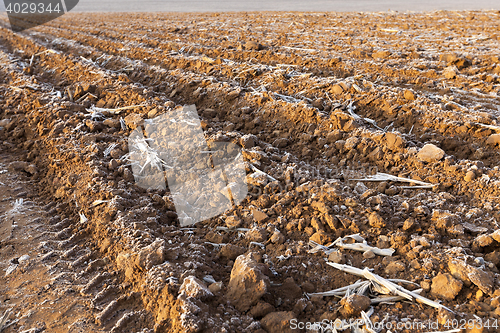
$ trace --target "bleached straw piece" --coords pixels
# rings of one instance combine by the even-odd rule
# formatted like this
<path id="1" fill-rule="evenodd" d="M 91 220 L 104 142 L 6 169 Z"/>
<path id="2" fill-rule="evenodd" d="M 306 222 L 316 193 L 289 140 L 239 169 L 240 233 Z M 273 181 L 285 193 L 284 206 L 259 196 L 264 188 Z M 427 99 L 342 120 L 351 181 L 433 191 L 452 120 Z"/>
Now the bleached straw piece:
<path id="1" fill-rule="evenodd" d="M 5 325 L 9 317 L 12 310 L 13 309 L 7 309 L 4 313 L 0 318 L 0 332 L 6 327 Z"/>
<path id="2" fill-rule="evenodd" d="M 399 177 L 384 173 L 376 173 L 378 174 L 367 176 L 366 178 L 358 179 L 351 179 L 349 180 L 356 181 L 388 181 L 386 180 L 402 182 L 413 183 L 425 186 L 436 186 L 439 184 L 432 184 L 417 180 L 407 178 Z"/>
<path id="3" fill-rule="evenodd" d="M 352 85 L 355 90 L 359 92 L 363 92 L 363 91 L 359 86 L 354 83 Z"/>
<path id="4" fill-rule="evenodd" d="M 369 299 L 371 300 L 371 304 L 375 304 L 385 302 L 392 302 L 404 300 L 406 299 L 400 296 L 379 296 L 377 297 Z M 424 290 L 420 288 L 412 292 L 419 294 Z"/>
<path id="5" fill-rule="evenodd" d="M 369 118 L 365 118 L 358 115 L 354 112 L 355 106 L 353 106 L 353 101 L 351 101 L 347 107 L 347 109 L 350 115 L 356 120 L 364 120 L 369 123 L 370 123 L 378 129 L 381 130 L 384 130 L 377 126 L 375 121 Z"/>
<path id="6" fill-rule="evenodd" d="M 207 276 L 203 277 L 203 280 L 208 283 L 214 283 L 218 282 L 212 277 L 214 276 L 209 275 L 205 275 Z"/>
<path id="7" fill-rule="evenodd" d="M 253 242 L 253 241 L 249 243 L 249 246 L 254 245 L 258 246 L 264 249 L 265 247 L 265 245 L 261 243 L 257 242 Z"/>
<path id="8" fill-rule="evenodd" d="M 358 234 L 346 236 L 343 238 L 338 238 L 333 242 L 327 246 L 324 246 L 313 241 L 309 241 L 309 245 L 313 247 L 312 249 L 307 252 L 311 253 L 315 253 L 321 250 L 327 255 L 328 255 L 336 250 L 330 248 L 333 246 L 337 246 L 344 249 L 348 249 L 363 252 L 370 250 L 379 255 L 386 256 L 392 256 L 395 250 L 391 248 L 387 249 L 382 249 L 374 247 L 367 245 L 365 239 Z M 347 238 L 351 238 L 360 243 L 355 243 L 349 244 L 343 243 Z"/>
<path id="9" fill-rule="evenodd" d="M 262 174 L 266 176 L 272 181 L 276 181 L 278 180 L 268 174 L 258 169 L 254 166 L 252 165 L 254 164 L 249 163 L 250 168 L 255 172 L 258 173 Z"/>
<path id="10" fill-rule="evenodd" d="M 390 281 L 396 283 L 401 283 L 410 284 L 416 286 L 420 286 L 420 285 L 414 282 L 402 279 L 387 279 Z"/>
<path id="11" fill-rule="evenodd" d="M 325 262 L 329 265 L 339 270 L 355 275 L 366 278 L 363 272 L 365 271 L 363 270 L 352 266 L 341 264 L 339 264 L 331 262 Z"/>
<path id="12" fill-rule="evenodd" d="M 396 32 L 396 33 L 400 31 L 396 29 L 391 29 L 381 28 L 378 30 L 386 32 Z"/>
<path id="13" fill-rule="evenodd" d="M 347 238 L 351 238 L 355 240 L 356 241 L 360 242 L 364 242 L 365 240 L 364 238 L 359 235 L 359 232 L 358 234 L 348 235 L 344 237 L 344 239 Z"/>
<path id="14" fill-rule="evenodd" d="M 374 311 L 373 307 L 370 307 L 370 309 L 367 313 L 363 311 L 361 311 L 361 318 L 365 323 L 365 330 L 371 333 L 377 333 L 371 320 L 370 321 L 370 316 L 372 315 Z"/>
<path id="15" fill-rule="evenodd" d="M 15 214 L 24 214 L 23 210 L 24 206 L 23 208 L 24 199 L 22 198 L 18 199 L 16 199 L 14 203 L 12 205 L 12 209 L 11 209 L 8 211 L 6 213 L 7 216 Z"/>
<path id="16" fill-rule="evenodd" d="M 310 49 L 294 47 L 282 46 L 282 48 L 293 50 L 303 51 L 310 52 L 320 52 L 316 49 Z"/>
<path id="17" fill-rule="evenodd" d="M 47 50 L 39 52 L 39 53 L 34 54 L 34 56 L 37 56 L 47 53 L 59 54 L 60 53 L 56 51 L 51 49 L 47 49 Z"/>
<path id="18" fill-rule="evenodd" d="M 384 287 L 389 290 L 391 294 L 400 296 L 411 301 L 416 300 L 422 303 L 426 304 L 435 308 L 443 308 L 447 310 L 452 313 L 454 313 L 452 310 L 438 303 L 421 296 L 414 292 L 408 290 L 386 279 L 385 279 L 378 275 L 371 272 L 366 268 L 362 270 L 358 268 L 346 265 L 338 264 L 330 262 L 327 262 L 327 264 L 342 271 L 347 272 L 351 274 L 361 276 Z"/>
<path id="19" fill-rule="evenodd" d="M 230 228 L 222 226 L 218 226 L 217 225 L 216 230 L 233 231 L 241 231 L 245 232 L 251 230 L 248 228 Z"/>
<path id="20" fill-rule="evenodd" d="M 286 102 L 293 103 L 298 103 L 302 101 L 293 97 L 280 94 L 276 93 L 272 93 L 276 96 L 286 101 Z"/>
<path id="21" fill-rule="evenodd" d="M 317 243 L 311 240 L 310 240 L 308 244 L 313 248 L 308 251 L 308 253 L 316 253 L 321 250 L 327 255 L 337 250 L 329 248 L 329 246 L 335 245 L 333 244 L 335 243 L 330 244 L 328 247 Z"/>
<path id="22" fill-rule="evenodd" d="M 102 200 L 98 199 L 100 200 L 95 200 L 92 204 L 93 207 L 100 205 L 109 201 L 110 200 Z"/>
<path id="23" fill-rule="evenodd" d="M 391 291 L 384 286 L 377 283 L 372 283 L 371 288 L 372 292 L 384 295 L 387 295 L 391 293 Z"/>
<path id="24" fill-rule="evenodd" d="M 87 109 L 85 109 L 89 112 L 107 112 L 115 114 L 119 114 L 122 111 L 132 109 L 139 107 L 145 106 L 145 104 L 141 104 L 139 105 L 135 105 L 117 108 L 112 109 L 102 108 L 97 107 L 93 106 L 91 108 Z"/>
<path id="25" fill-rule="evenodd" d="M 328 291 L 325 292 L 307 293 L 308 296 L 315 296 L 313 295 L 322 296 L 343 296 L 346 294 L 347 290 L 353 290 L 363 286 L 371 283 L 368 281 L 360 281 L 358 280 L 357 282 L 348 286 L 343 287 Z"/>
<path id="26" fill-rule="evenodd" d="M 368 289 L 373 285 L 371 282 L 372 281 L 366 281 L 368 282 L 361 286 L 360 286 L 356 292 L 359 295 L 364 295 L 366 294 Z"/>
<path id="27" fill-rule="evenodd" d="M 126 129 L 127 131 L 128 127 L 125 122 L 123 118 L 121 117 L 119 121 L 120 121 L 121 129 L 125 131 Z"/>
<path id="28" fill-rule="evenodd" d="M 104 157 L 107 157 L 113 149 L 117 146 L 119 145 L 117 143 L 113 143 L 107 148 L 106 148 L 104 152 L 103 151 Z"/>
<path id="29" fill-rule="evenodd" d="M 219 249 L 223 246 L 227 244 L 225 243 L 214 243 L 206 241 L 206 242 L 203 243 L 205 244 L 212 245 L 214 248 L 218 250 Z"/>
<path id="30" fill-rule="evenodd" d="M 80 223 L 84 224 L 85 223 L 89 220 L 88 219 L 85 215 L 84 213 L 79 213 L 80 219 Z"/>
<path id="31" fill-rule="evenodd" d="M 359 120 L 363 118 L 362 117 L 358 115 L 354 112 L 355 106 L 353 106 L 353 101 L 352 101 L 348 104 L 347 109 L 349 113 L 355 120 Z"/>
<path id="32" fill-rule="evenodd" d="M 480 126 L 500 132 L 500 126 L 491 125 L 479 123 L 473 123 L 475 124 L 479 126 Z"/>
<path id="33" fill-rule="evenodd" d="M 377 254 L 383 256 L 392 256 L 392 255 L 395 251 L 394 249 L 390 248 L 386 249 L 382 249 L 375 247 L 370 246 L 365 243 L 359 243 L 345 244 L 342 242 L 340 242 L 335 245 L 337 246 L 344 249 L 348 249 L 356 251 L 365 252 L 369 250 L 370 250 L 375 254 Z"/>
<path id="34" fill-rule="evenodd" d="M 382 278 L 382 277 L 371 272 L 365 268 L 363 271 L 364 276 L 368 279 L 376 282 L 390 290 L 393 295 L 398 295 L 406 298 L 411 301 L 414 299 L 418 300 L 425 304 L 429 305 L 436 308 L 444 308 L 452 312 L 452 311 L 446 308 L 440 304 L 423 297 L 404 288 L 389 281 L 389 280 Z"/>
<path id="35" fill-rule="evenodd" d="M 417 185 L 415 186 L 402 186 L 399 188 L 406 189 L 425 189 L 432 188 L 437 185 Z"/>

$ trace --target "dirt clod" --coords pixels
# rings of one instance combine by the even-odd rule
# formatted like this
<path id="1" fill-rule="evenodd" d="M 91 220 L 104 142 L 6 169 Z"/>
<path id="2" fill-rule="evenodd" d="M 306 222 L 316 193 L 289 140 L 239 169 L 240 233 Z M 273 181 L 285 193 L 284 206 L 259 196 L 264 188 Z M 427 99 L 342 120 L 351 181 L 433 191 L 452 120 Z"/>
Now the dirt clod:
<path id="1" fill-rule="evenodd" d="M 432 163 L 440 160 L 444 157 L 445 153 L 442 149 L 433 144 L 427 144 L 418 152 L 417 157 L 422 161 Z"/>
<path id="2" fill-rule="evenodd" d="M 341 307 L 340 311 L 345 317 L 350 318 L 359 315 L 361 311 L 367 310 L 371 303 L 370 299 L 368 297 L 361 295 L 354 294 L 347 297 L 342 298 L 340 302 Z"/>
<path id="3" fill-rule="evenodd" d="M 282 311 L 283 312 L 272 312 L 266 315 L 260 322 L 263 328 L 269 333 L 293 333 L 294 331 L 292 328 L 290 323 L 295 317 L 294 313 L 290 311 L 286 312 Z"/>
<path id="4" fill-rule="evenodd" d="M 246 311 L 264 295 L 269 287 L 269 278 L 263 274 L 260 267 L 251 252 L 246 255 L 241 255 L 236 259 L 231 272 L 231 277 L 228 285 L 227 298 L 241 311 Z"/>
<path id="5" fill-rule="evenodd" d="M 447 300 L 453 300 L 458 294 L 462 288 L 463 284 L 461 281 L 457 280 L 447 273 L 441 273 L 432 279 L 431 292 L 437 296 Z"/>

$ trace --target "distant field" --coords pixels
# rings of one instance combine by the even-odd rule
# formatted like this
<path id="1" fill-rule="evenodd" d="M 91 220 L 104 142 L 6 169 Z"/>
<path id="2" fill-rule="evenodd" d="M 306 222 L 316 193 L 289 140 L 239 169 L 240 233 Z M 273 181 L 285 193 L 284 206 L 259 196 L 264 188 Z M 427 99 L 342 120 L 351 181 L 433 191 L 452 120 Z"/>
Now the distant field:
<path id="1" fill-rule="evenodd" d="M 81 0 L 75 10 L 80 11 L 168 11 L 191 12 L 224 11 L 342 11 L 385 11 L 389 10 L 400 11 L 465 10 L 494 9 L 500 9 L 500 2 L 488 0 L 472 1 L 468 0 L 450 1 L 452 0 L 411 2 L 394 0 L 386 1 L 374 1 L 368 0 L 346 1 L 335 0 L 331 1 L 321 0 L 304 2 L 296 0 L 292 1 L 285 0 L 259 1 L 244 2 L 227 0 L 223 1 L 138 1 L 127 0 L 123 1 L 111 0 L 106 1 L 92 0 Z M 4 3 L 0 2 L 0 12 L 5 10 Z"/>

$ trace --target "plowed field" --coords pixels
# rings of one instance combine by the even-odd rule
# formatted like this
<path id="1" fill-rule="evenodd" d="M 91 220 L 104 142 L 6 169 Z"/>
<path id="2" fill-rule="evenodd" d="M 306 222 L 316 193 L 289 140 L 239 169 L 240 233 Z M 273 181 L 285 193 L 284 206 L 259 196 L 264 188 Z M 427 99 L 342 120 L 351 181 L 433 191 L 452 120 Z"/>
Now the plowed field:
<path id="1" fill-rule="evenodd" d="M 500 318 L 500 234 L 497 220 L 500 216 L 500 35 L 500 12 L 437 12 L 411 13 L 342 13 L 110 14 L 68 14 L 45 25 L 17 33 L 10 31 L 6 16 L 0 16 L 0 163 L 0 315 L 11 309 L 5 332 L 291 332 L 290 323 L 361 319 L 368 312 L 372 323 L 393 323 L 392 332 L 426 332 L 459 328 L 474 321 L 480 332 L 496 332 Z M 243 202 L 224 214 L 188 227 L 181 227 L 169 190 L 146 190 L 136 185 L 128 158 L 128 136 L 143 119 L 153 119 L 183 105 L 196 105 L 207 142 L 230 141 L 240 146 L 245 160 L 249 193 Z M 351 297 L 314 295 L 367 280 L 327 265 L 332 262 L 365 269 L 436 302 L 434 307 L 414 299 L 376 301 L 382 290 L 365 292 L 360 306 Z M 397 323 L 439 323 L 439 327 L 399 327 Z M 393 255 L 380 255 L 377 249 L 395 249 Z M 352 250 L 364 238 L 365 251 Z M 358 328 L 370 332 L 366 322 Z"/>

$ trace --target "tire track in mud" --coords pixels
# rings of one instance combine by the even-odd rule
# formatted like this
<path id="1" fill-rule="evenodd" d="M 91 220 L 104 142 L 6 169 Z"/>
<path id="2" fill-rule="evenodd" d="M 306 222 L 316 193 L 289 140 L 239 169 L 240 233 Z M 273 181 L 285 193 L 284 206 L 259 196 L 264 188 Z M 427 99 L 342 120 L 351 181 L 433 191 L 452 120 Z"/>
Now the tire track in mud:
<path id="1" fill-rule="evenodd" d="M 108 260 L 100 257 L 88 242 L 89 237 L 83 223 L 77 222 L 79 218 L 77 214 L 64 218 L 60 216 L 68 216 L 67 204 L 50 201 L 47 205 L 39 201 L 32 189 L 34 181 L 26 176 L 37 168 L 25 162 L 12 161 L 12 157 L 2 152 L 0 168 L 2 172 L 0 184 L 1 215 L 0 263 L 2 270 L 1 313 L 11 312 L 10 319 L 3 331 L 12 332 L 29 329 L 56 332 L 121 332 L 127 327 L 129 331 L 146 332 L 143 328 L 151 327 L 152 316 L 142 309 L 140 300 L 123 286 L 118 272 L 114 271 Z M 113 312 L 103 311 L 114 304 Z M 96 313 L 96 324 L 92 313 Z"/>

